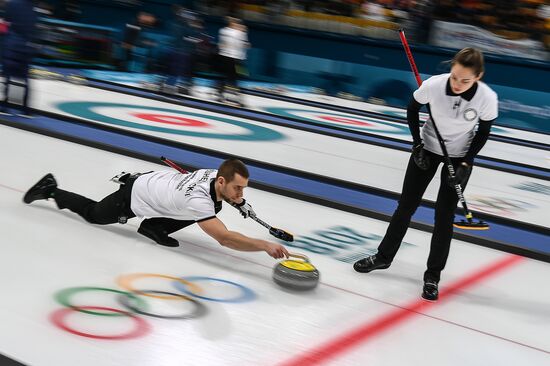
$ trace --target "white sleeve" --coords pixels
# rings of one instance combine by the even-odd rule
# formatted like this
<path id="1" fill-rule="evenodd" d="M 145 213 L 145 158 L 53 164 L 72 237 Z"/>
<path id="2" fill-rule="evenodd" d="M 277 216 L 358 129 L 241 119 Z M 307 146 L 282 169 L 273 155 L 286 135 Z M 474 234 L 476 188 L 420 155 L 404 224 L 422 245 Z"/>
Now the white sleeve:
<path id="1" fill-rule="evenodd" d="M 187 209 L 192 216 L 195 221 L 200 221 L 211 218 L 216 216 L 216 215 L 213 203 L 210 197 L 191 197 L 187 203 Z"/>
<path id="2" fill-rule="evenodd" d="M 496 119 L 498 116 L 498 97 L 495 92 L 491 90 L 491 92 L 486 99 L 481 111 L 480 110 L 480 115 L 479 119 L 485 121 L 490 121 Z"/>
<path id="3" fill-rule="evenodd" d="M 218 46 L 220 49 L 226 47 L 226 40 L 227 36 L 226 33 L 227 33 L 225 28 L 221 28 L 223 29 L 220 29 L 218 37 Z"/>
<path id="4" fill-rule="evenodd" d="M 420 104 L 424 105 L 429 103 L 431 99 L 431 90 L 430 90 L 432 85 L 431 78 L 423 82 L 422 84 L 413 94 L 414 99 Z"/>

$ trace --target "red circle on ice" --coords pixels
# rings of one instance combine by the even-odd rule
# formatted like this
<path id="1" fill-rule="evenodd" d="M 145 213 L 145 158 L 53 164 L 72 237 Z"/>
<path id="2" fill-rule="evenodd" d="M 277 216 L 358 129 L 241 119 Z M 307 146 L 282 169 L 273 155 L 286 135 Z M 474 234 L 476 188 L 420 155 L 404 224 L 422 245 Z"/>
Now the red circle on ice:
<path id="1" fill-rule="evenodd" d="M 139 118 L 153 122 L 162 123 L 172 125 L 184 126 L 189 127 L 209 127 L 208 123 L 194 119 L 187 118 L 183 117 L 161 114 L 136 113 L 135 113 L 132 114 L 132 115 Z"/>
<path id="2" fill-rule="evenodd" d="M 347 118 L 342 117 L 324 116 L 317 116 L 320 118 L 328 121 L 335 122 L 344 123 L 353 125 L 364 126 L 373 126 L 373 124 L 365 122 Z"/>

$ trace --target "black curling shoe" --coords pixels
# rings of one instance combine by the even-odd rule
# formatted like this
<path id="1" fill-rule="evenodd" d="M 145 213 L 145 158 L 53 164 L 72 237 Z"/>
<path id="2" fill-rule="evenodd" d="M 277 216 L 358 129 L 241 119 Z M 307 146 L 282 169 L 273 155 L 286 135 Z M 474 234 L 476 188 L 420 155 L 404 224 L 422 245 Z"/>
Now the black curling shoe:
<path id="1" fill-rule="evenodd" d="M 48 173 L 26 192 L 23 198 L 23 200 L 27 205 L 36 200 L 48 199 L 52 197 L 54 192 L 57 187 L 57 183 L 55 179 L 51 173 Z"/>
<path id="2" fill-rule="evenodd" d="M 140 225 L 137 232 L 145 236 L 154 241 L 158 244 L 168 247 L 179 247 L 179 242 L 175 239 L 167 235 L 168 234 L 164 231 L 155 230 L 144 225 Z"/>
<path id="3" fill-rule="evenodd" d="M 438 299 L 438 284 L 436 281 L 432 280 L 426 280 L 424 283 L 422 295 L 421 295 L 423 299 L 430 301 L 437 301 Z"/>
<path id="4" fill-rule="evenodd" d="M 354 263 L 353 267 L 355 271 L 363 273 L 368 273 L 374 270 L 382 269 L 386 269 L 390 267 L 390 264 L 384 262 L 376 255 L 372 255 L 362 259 Z"/>

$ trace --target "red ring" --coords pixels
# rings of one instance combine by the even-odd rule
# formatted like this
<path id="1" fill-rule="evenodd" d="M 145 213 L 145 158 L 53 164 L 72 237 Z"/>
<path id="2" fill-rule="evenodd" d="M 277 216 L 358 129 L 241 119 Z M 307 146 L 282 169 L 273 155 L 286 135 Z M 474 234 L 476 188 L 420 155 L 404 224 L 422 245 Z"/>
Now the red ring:
<path id="1" fill-rule="evenodd" d="M 172 125 L 184 126 L 189 127 L 206 127 L 210 126 L 208 123 L 194 119 L 187 118 L 178 116 L 174 116 L 161 114 L 137 113 L 132 113 L 132 115 L 141 119 L 147 120 L 153 122 L 162 123 Z M 174 121 L 166 120 L 165 118 L 174 119 L 178 121 Z"/>
<path id="2" fill-rule="evenodd" d="M 50 319 L 52 323 L 61 329 L 76 335 L 89 338 L 108 340 L 121 340 L 135 338 L 145 335 L 150 331 L 150 326 L 146 321 L 131 313 L 121 310 L 113 308 L 96 306 L 79 306 L 76 308 L 63 308 L 56 311 L 51 314 Z M 65 317 L 71 312 L 79 311 L 79 309 L 90 310 L 110 311 L 123 314 L 129 316 L 135 321 L 136 325 L 135 329 L 127 333 L 119 335 L 96 335 L 79 331 L 72 328 L 65 324 Z"/>
<path id="3" fill-rule="evenodd" d="M 319 118 L 333 122 L 345 123 L 347 124 L 363 126 L 374 126 L 372 125 L 374 124 L 361 121 L 351 119 L 342 117 L 324 116 L 318 116 Z"/>

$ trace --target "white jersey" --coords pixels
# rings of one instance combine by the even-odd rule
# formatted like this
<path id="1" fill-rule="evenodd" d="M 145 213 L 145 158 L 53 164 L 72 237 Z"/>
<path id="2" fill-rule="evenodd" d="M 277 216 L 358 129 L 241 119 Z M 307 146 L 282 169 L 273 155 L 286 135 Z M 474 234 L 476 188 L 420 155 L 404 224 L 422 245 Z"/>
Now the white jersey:
<path id="1" fill-rule="evenodd" d="M 234 59 L 243 60 L 246 58 L 246 51 L 248 47 L 248 40 L 247 33 L 240 30 L 228 27 L 220 29 L 219 36 L 219 54 L 223 56 L 229 57 Z"/>
<path id="2" fill-rule="evenodd" d="M 497 94 L 483 82 L 479 81 L 470 89 L 460 95 L 453 94 L 449 85 L 450 73 L 433 76 L 426 80 L 413 94 L 415 100 L 421 104 L 429 104 L 436 125 L 445 143 L 446 148 L 450 157 L 463 157 L 467 152 L 475 134 L 475 130 L 479 120 L 490 121 L 498 118 L 498 101 Z M 430 118 L 423 127 L 421 133 L 425 149 L 439 155 L 443 154 Z"/>
<path id="3" fill-rule="evenodd" d="M 222 201 L 217 202 L 214 186 L 217 170 L 211 169 L 201 169 L 192 173 L 184 174 L 171 170 L 148 173 L 138 176 L 133 185 L 131 195 L 131 209 L 138 218 L 164 217 L 179 220 L 185 220 L 202 221 L 214 217 L 221 208 Z"/>

